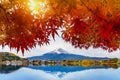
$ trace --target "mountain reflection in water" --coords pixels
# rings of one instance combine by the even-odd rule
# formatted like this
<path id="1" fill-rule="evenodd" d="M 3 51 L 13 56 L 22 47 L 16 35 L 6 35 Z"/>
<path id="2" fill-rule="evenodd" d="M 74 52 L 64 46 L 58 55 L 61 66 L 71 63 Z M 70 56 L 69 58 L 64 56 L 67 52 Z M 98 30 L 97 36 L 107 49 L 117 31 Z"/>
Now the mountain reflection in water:
<path id="1" fill-rule="evenodd" d="M 98 66 L 89 67 L 75 66 L 63 66 L 59 65 L 51 66 L 47 66 L 43 65 L 45 66 L 29 66 L 25 67 L 28 68 L 36 70 L 40 70 L 52 72 L 71 72 L 80 71 L 92 69 L 106 69 L 110 67 Z M 4 65 L 3 64 L 0 68 L 0 73 L 10 73 L 15 71 L 18 70 L 24 66 L 16 66 L 8 65 L 10 66 Z"/>
<path id="2" fill-rule="evenodd" d="M 120 80 L 119 72 L 120 74 L 120 68 L 116 69 L 105 67 L 98 67 L 100 66 L 93 67 L 89 67 L 73 66 L 32 66 L 24 67 L 18 66 L 20 67 L 16 66 L 4 66 L 0 67 L 0 80 Z"/>
<path id="3" fill-rule="evenodd" d="M 76 66 L 63 66 L 58 65 L 54 66 L 29 66 L 27 67 L 35 70 L 42 70 L 48 72 L 69 72 L 82 71 L 92 69 L 107 69 L 109 67 L 96 66 L 92 67 L 88 67 Z"/>

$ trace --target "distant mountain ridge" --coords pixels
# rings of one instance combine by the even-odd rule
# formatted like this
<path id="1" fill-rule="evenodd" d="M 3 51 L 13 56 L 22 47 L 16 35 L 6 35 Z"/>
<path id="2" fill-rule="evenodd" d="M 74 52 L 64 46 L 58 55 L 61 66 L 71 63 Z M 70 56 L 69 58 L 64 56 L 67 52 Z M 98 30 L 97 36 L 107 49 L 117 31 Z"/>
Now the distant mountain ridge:
<path id="1" fill-rule="evenodd" d="M 35 56 L 27 58 L 27 59 L 32 60 L 78 60 L 87 59 L 100 60 L 106 60 L 110 58 L 104 57 L 92 57 L 80 55 L 68 53 L 68 52 L 61 48 L 60 48 L 58 49 L 57 49 L 53 51 L 46 53 L 40 56 Z"/>

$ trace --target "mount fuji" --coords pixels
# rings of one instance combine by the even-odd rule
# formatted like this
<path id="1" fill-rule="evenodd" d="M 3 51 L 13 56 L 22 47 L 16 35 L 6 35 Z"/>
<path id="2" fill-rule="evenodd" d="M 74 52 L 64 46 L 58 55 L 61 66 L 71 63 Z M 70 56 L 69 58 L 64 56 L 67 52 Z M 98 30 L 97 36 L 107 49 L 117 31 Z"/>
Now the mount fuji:
<path id="1" fill-rule="evenodd" d="M 56 49 L 53 51 L 47 53 L 52 53 L 61 54 L 62 53 L 67 54 L 68 52 L 61 48 L 57 49 Z"/>
<path id="2" fill-rule="evenodd" d="M 56 61 L 65 60 L 78 60 L 87 59 L 100 60 L 105 60 L 110 58 L 104 57 L 92 57 L 80 55 L 70 53 L 61 48 L 54 50 L 39 56 L 28 57 L 27 59 L 30 60 L 58 60 Z"/>

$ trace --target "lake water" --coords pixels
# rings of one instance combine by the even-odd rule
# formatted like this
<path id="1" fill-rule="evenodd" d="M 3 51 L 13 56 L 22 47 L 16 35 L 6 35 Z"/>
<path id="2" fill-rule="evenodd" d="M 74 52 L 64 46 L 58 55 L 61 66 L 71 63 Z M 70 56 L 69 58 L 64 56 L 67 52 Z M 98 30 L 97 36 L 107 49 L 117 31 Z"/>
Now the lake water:
<path id="1" fill-rule="evenodd" d="M 92 67 L 86 68 L 88 67 L 72 66 L 31 66 L 27 67 L 13 66 L 4 66 L 0 67 L 0 80 L 120 80 L 120 68 L 115 69 L 106 67 Z"/>

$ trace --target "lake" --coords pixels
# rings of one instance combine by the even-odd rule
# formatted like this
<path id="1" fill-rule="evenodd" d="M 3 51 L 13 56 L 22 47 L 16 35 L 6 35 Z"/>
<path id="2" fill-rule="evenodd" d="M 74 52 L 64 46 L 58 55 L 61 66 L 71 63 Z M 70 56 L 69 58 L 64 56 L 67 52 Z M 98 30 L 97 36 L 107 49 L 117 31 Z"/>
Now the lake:
<path id="1" fill-rule="evenodd" d="M 120 80 L 120 68 L 114 69 L 115 68 L 103 67 L 96 66 L 94 67 L 89 67 L 73 66 L 58 66 L 60 65 L 52 66 L 46 66 L 42 65 L 44 66 L 30 66 L 26 67 L 18 66 L 0 66 L 0 80 Z"/>

